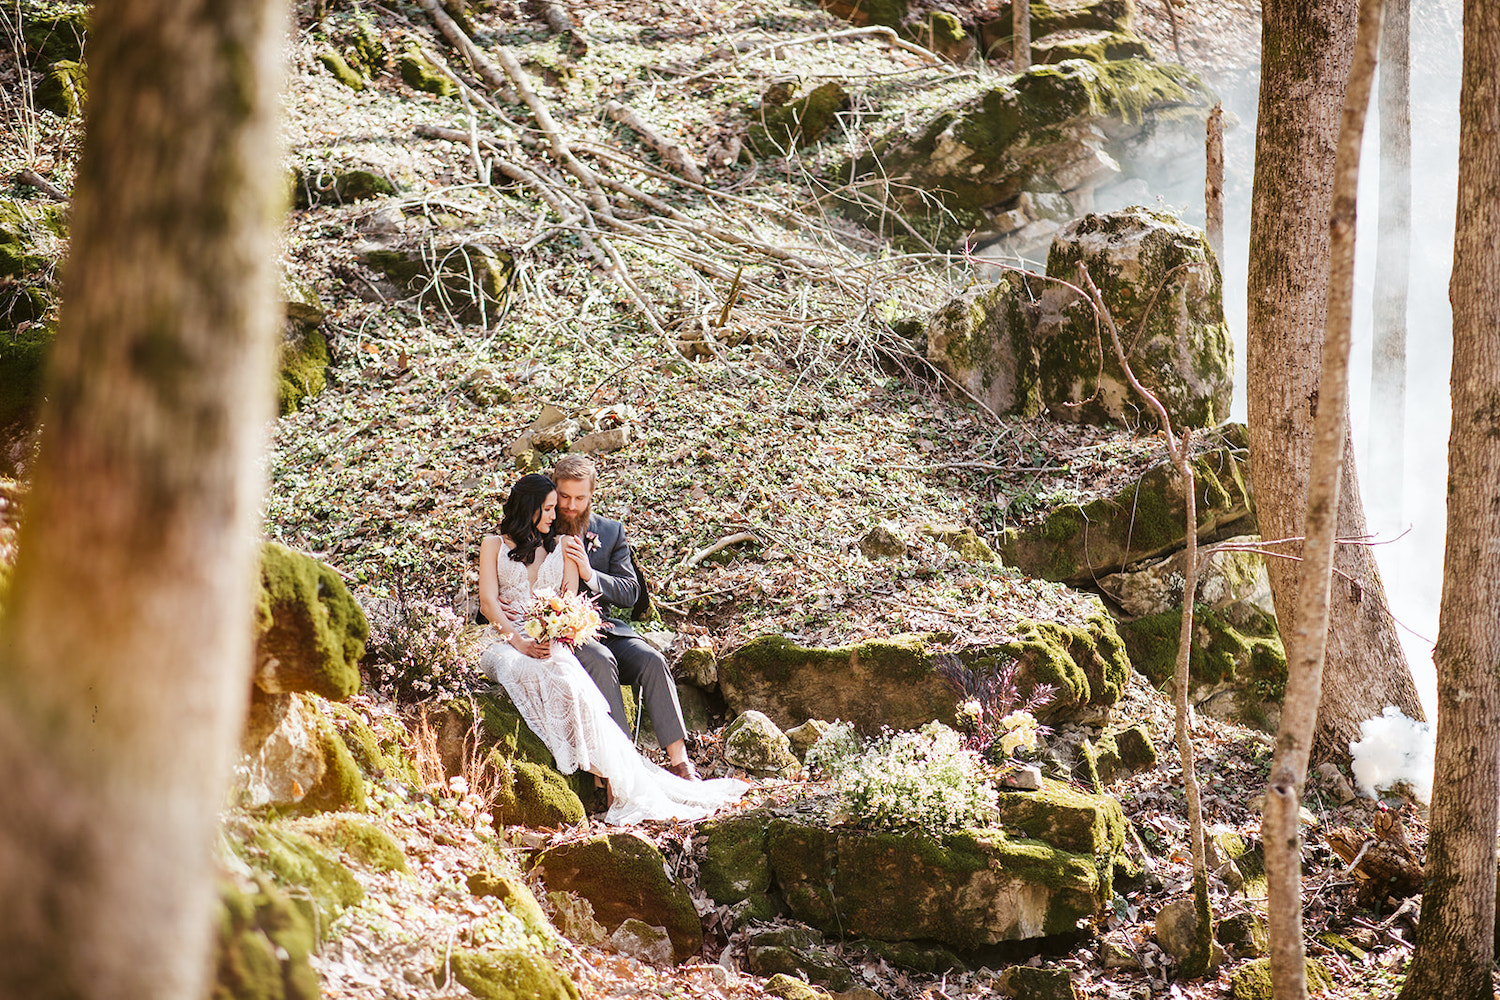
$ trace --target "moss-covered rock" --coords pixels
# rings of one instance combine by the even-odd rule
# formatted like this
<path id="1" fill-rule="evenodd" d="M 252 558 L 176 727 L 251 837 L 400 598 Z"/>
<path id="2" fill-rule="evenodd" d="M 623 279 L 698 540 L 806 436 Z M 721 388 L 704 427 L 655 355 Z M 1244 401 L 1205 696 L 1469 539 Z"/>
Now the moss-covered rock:
<path id="1" fill-rule="evenodd" d="M 1032 44 L 1031 53 L 1033 63 L 1052 64 L 1074 59 L 1083 59 L 1098 63 L 1105 63 L 1120 60 L 1151 60 L 1152 56 L 1148 42 L 1140 36 L 1116 31 L 1093 31 L 1043 37 Z"/>
<path id="2" fill-rule="evenodd" d="M 965 562 L 980 564 L 999 564 L 999 559 L 985 541 L 981 539 L 973 528 L 950 525 L 927 525 L 922 529 L 923 534 L 948 548 Z"/>
<path id="3" fill-rule="evenodd" d="M 581 994 L 570 978 L 542 954 L 520 948 L 478 950 L 458 949 L 447 956 L 447 962 L 433 971 L 440 985 L 445 985 L 444 969 L 451 970 L 452 978 L 481 1000 L 580 1000 Z"/>
<path id="4" fill-rule="evenodd" d="M 684 681 L 704 690 L 712 690 L 718 683 L 718 668 L 717 659 L 712 648 L 706 647 L 694 647 L 683 650 L 674 673 Z"/>
<path id="5" fill-rule="evenodd" d="M 292 170 L 292 200 L 295 208 L 304 209 L 317 205 L 344 205 L 374 198 L 394 195 L 398 192 L 391 181 L 382 175 L 360 168 L 320 167 L 316 169 L 298 166 Z"/>
<path id="6" fill-rule="evenodd" d="M 934 672 L 935 661 L 924 636 L 906 635 L 832 648 L 803 647 L 781 636 L 763 636 L 737 649 L 719 662 L 719 685 L 731 710 L 735 712 L 761 711 L 780 727 L 789 728 L 812 718 L 846 720 L 871 733 L 886 725 L 899 729 L 914 729 L 935 718 L 954 725 L 956 697 L 952 689 Z"/>
<path id="7" fill-rule="evenodd" d="M 769 855 L 778 885 L 793 915 L 825 931 L 895 941 L 929 939 L 963 952 L 1002 942 L 1065 933 L 1096 913 L 1108 898 L 1099 871 L 1109 868 L 1108 859 L 1065 851 L 1036 840 L 1012 840 L 998 830 L 965 830 L 937 840 L 922 834 L 877 833 L 846 829 L 828 830 L 797 819 L 775 819 L 769 828 Z"/>
<path id="8" fill-rule="evenodd" d="M 365 777 L 375 781 L 389 780 L 412 790 L 420 790 L 420 781 L 414 765 L 405 757 L 402 744 L 404 729 L 394 731 L 397 727 L 384 724 L 382 732 L 378 732 L 357 712 L 345 703 L 328 703 L 328 713 L 353 760 Z"/>
<path id="9" fill-rule="evenodd" d="M 355 864 L 381 872 L 409 872 L 409 867 L 404 852 L 394 837 L 383 827 L 361 815 L 326 813 L 318 816 L 297 821 L 289 826 L 326 847 L 339 852 Z"/>
<path id="10" fill-rule="evenodd" d="M 997 799 L 1001 824 L 1030 838 L 1041 840 L 1067 851 L 1111 857 L 1123 847 L 1126 820 L 1119 802 L 1110 796 L 1084 793 L 1064 783 L 1044 778 L 1040 789 L 1033 791 L 1003 791 Z"/>
<path id="11" fill-rule="evenodd" d="M 761 777 L 786 776 L 795 772 L 799 765 L 786 735 L 762 712 L 751 710 L 740 715 L 726 727 L 723 739 L 723 754 L 726 762 Z"/>
<path id="12" fill-rule="evenodd" d="M 1256 958 L 1264 955 L 1269 945 L 1268 927 L 1265 920 L 1255 913 L 1243 912 L 1226 916 L 1215 923 L 1215 939 L 1239 958 Z M 1350 957 L 1363 958 L 1362 954 Z"/>
<path id="13" fill-rule="evenodd" d="M 898 968 L 930 975 L 938 975 L 950 971 L 967 972 L 967 965 L 958 955 L 949 949 L 935 944 L 909 941 L 889 942 L 865 939 L 853 942 L 854 947 L 863 948 L 878 956 L 889 964 Z"/>
<path id="14" fill-rule="evenodd" d="M 569 891 L 589 900 L 600 923 L 612 930 L 629 917 L 639 919 L 650 925 L 665 927 L 671 937 L 678 962 L 698 953 L 702 947 L 702 926 L 687 887 L 674 878 L 662 854 L 644 837 L 630 832 L 612 832 L 550 848 L 537 856 L 533 864 L 551 890 Z"/>
<path id="15" fill-rule="evenodd" d="M 370 631 L 365 615 L 336 572 L 329 565 L 270 541 L 261 550 L 261 588 L 256 611 L 255 684 L 263 690 L 271 693 L 312 692 L 334 701 L 344 700 L 359 689 L 358 666 Z"/>
<path id="16" fill-rule="evenodd" d="M 1247 535 L 1227 539 L 1223 542 L 1199 548 L 1197 554 L 1195 605 L 1219 609 L 1242 602 L 1249 602 L 1268 612 L 1274 612 L 1264 556 L 1252 551 L 1243 551 L 1244 547 L 1259 544 L 1259 536 Z M 1157 614 L 1183 606 L 1185 580 L 1182 570 L 1186 553 L 1178 552 L 1161 559 L 1132 565 L 1128 570 L 1101 577 L 1097 584 L 1127 616 L 1137 617 Z"/>
<path id="17" fill-rule="evenodd" d="M 332 361 L 325 335 L 314 328 L 282 342 L 277 388 L 277 402 L 280 415 L 285 416 L 300 409 L 304 401 L 321 393 L 326 386 L 327 370 Z"/>
<path id="18" fill-rule="evenodd" d="M 763 988 L 766 994 L 784 1000 L 830 1000 L 828 992 L 786 973 L 777 973 L 765 982 Z"/>
<path id="19" fill-rule="evenodd" d="M 802 98 L 794 98 L 777 90 L 768 91 L 748 130 L 747 139 L 749 146 L 762 156 L 784 156 L 793 151 L 810 146 L 821 140 L 831 129 L 839 113 L 848 110 L 850 97 L 839 83 L 831 81 L 819 86 Z"/>
<path id="20" fill-rule="evenodd" d="M 960 656 L 971 667 L 989 666 L 1003 661 L 1016 661 L 1019 689 L 1028 692 L 1041 683 L 1054 687 L 1053 698 L 1038 711 L 1045 719 L 1076 714 L 1077 710 L 1089 706 L 1100 708 L 1117 703 L 1129 675 L 1130 663 L 1113 619 L 1097 603 L 1081 625 L 1066 625 L 1058 622 L 1034 621 L 1019 623 L 1013 630 L 1015 638 L 991 647 L 973 647 Z"/>
<path id="21" fill-rule="evenodd" d="M 1086 266 L 1128 349 L 1131 366 L 1141 384 L 1160 400 L 1176 429 L 1211 427 L 1227 419 L 1232 396 L 1232 345 L 1224 315 L 1219 265 L 1202 231 L 1163 213 L 1136 206 L 1113 213 L 1091 213 L 1063 228 L 1054 239 L 1047 266 L 1047 275 L 1078 284 L 1080 263 Z M 1092 303 L 1059 284 L 1043 292 L 1038 328 L 1041 399 L 1055 419 L 1078 422 L 1155 425 L 1156 417 L 1130 385 L 1098 321 Z"/>
<path id="22" fill-rule="evenodd" d="M 215 917 L 214 969 L 210 1000 L 317 1000 L 321 995 L 319 979 L 309 960 L 316 943 L 313 927 L 291 900 L 263 876 L 245 889 L 228 880 L 221 881 Z"/>
<path id="23" fill-rule="evenodd" d="M 87 101 L 87 81 L 85 68 L 82 63 L 71 60 L 60 60 L 52 64 L 36 83 L 34 97 L 37 106 L 64 118 L 83 116 Z"/>
<path id="24" fill-rule="evenodd" d="M 381 248 L 367 250 L 360 255 L 361 262 L 382 273 L 394 284 L 400 297 L 417 297 L 421 303 L 435 306 L 449 312 L 459 323 L 491 325 L 503 314 L 510 297 L 514 275 L 514 260 L 508 252 L 477 243 L 457 243 L 434 247 L 425 246 L 413 249 Z"/>
<path id="25" fill-rule="evenodd" d="M 361 73 L 350 65 L 343 54 L 333 49 L 326 49 L 318 54 L 319 61 L 338 81 L 350 89 L 357 92 L 365 89 L 367 82 Z"/>
<path id="26" fill-rule="evenodd" d="M 1099 783 L 1106 784 L 1125 774 L 1147 769 L 1155 765 L 1157 761 L 1156 749 L 1149 733 L 1143 725 L 1138 724 L 1127 728 L 1102 734 L 1096 742 L 1084 741 L 1083 747 L 1088 747 L 1092 760 L 1092 767 Z"/>
<path id="27" fill-rule="evenodd" d="M 1033 320 L 1028 308 L 1040 288 L 1032 288 L 1037 279 L 1008 271 L 995 284 L 974 286 L 939 308 L 926 323 L 926 359 L 997 414 L 1031 416 L 1041 411 L 1038 393 L 1038 356 L 1032 333 Z"/>
<path id="28" fill-rule="evenodd" d="M 404 83 L 415 90 L 444 97 L 457 96 L 458 86 L 439 70 L 436 66 L 416 44 L 410 44 L 402 52 L 397 61 L 399 72 Z"/>
<path id="29" fill-rule="evenodd" d="M 490 807 L 497 831 L 512 825 L 555 829 L 576 824 L 585 817 L 585 808 L 577 791 L 567 778 L 550 766 L 519 759 L 508 759 L 496 751 L 492 758 L 498 779 L 497 794 Z"/>
<path id="30" fill-rule="evenodd" d="M 348 868 L 313 839 L 282 824 L 255 822 L 229 831 L 231 848 L 252 868 L 267 873 L 282 888 L 290 890 L 294 903 L 320 935 L 325 933 L 333 920 L 347 908 L 360 902 L 364 895 L 363 889 Z"/>
<path id="31" fill-rule="evenodd" d="M 1239 966 L 1231 975 L 1230 989 L 1234 1000 L 1274 1000 L 1275 993 L 1273 988 L 1269 958 L 1259 958 Z M 1309 996 L 1316 997 L 1333 986 L 1333 980 L 1324 966 L 1317 959 L 1310 957 L 1306 959 L 1306 979 Z"/>
<path id="32" fill-rule="evenodd" d="M 1039 65 L 1002 83 L 960 107 L 941 112 L 914 138 L 898 127 L 857 160 L 836 168 L 835 179 L 842 185 L 869 177 L 868 191 L 889 200 L 882 208 L 899 212 L 931 242 L 941 245 L 992 242 L 1021 223 L 1005 221 L 1023 193 L 1087 192 L 1100 183 L 1158 167 L 1164 149 L 1170 163 L 1187 143 L 1201 150 L 1204 123 L 1217 98 L 1195 74 L 1181 67 L 1139 58 L 1100 63 L 1075 58 L 1053 65 Z M 872 219 L 880 213 L 868 204 L 851 200 L 845 207 L 855 216 Z M 910 186 L 884 184 L 883 177 L 905 176 Z M 941 202 L 938 210 L 924 203 L 931 197 Z"/>
<path id="33" fill-rule="evenodd" d="M 299 811 L 313 812 L 363 811 L 366 807 L 366 793 L 363 778 L 353 757 L 331 720 L 320 712 L 316 717 L 315 743 L 323 761 L 322 775 L 307 791 L 297 804 Z"/>
<path id="34" fill-rule="evenodd" d="M 827 951 L 816 947 L 801 948 L 765 941 L 765 935 L 753 935 L 747 944 L 747 965 L 751 972 L 766 977 L 779 974 L 794 975 L 808 982 L 838 992 L 846 991 L 852 984 L 852 975 L 846 963 Z"/>
<path id="35" fill-rule="evenodd" d="M 364 781 L 358 766 L 327 710 L 328 703 L 315 695 L 269 693 L 256 686 L 252 691 L 249 715 L 242 737 L 243 766 L 236 771 L 236 788 L 240 803 L 247 808 L 276 807 L 298 812 L 363 810 L 366 803 Z"/>
<path id="36" fill-rule="evenodd" d="M 1275 618 L 1250 605 L 1235 605 L 1223 610 L 1196 609 L 1193 618 L 1193 642 L 1189 659 L 1190 684 L 1189 699 L 1201 712 L 1274 733 L 1279 719 L 1279 704 L 1287 681 L 1287 659 Z M 1181 608 L 1123 623 L 1120 627 L 1132 664 L 1157 686 L 1170 686 L 1174 681 L 1182 618 Z"/>
<path id="37" fill-rule="evenodd" d="M 1081 583 L 1118 570 L 1121 566 L 1180 548 L 1185 540 L 1183 489 L 1175 468 L 1163 462 L 1111 497 L 1054 508 L 1040 523 L 1006 530 L 1001 549 L 1002 561 L 1032 576 L 1054 581 Z M 1199 539 L 1207 540 L 1217 532 L 1253 532 L 1253 507 L 1247 453 L 1228 447 L 1202 452 L 1193 458 Z"/>
<path id="38" fill-rule="evenodd" d="M 522 880 L 511 875 L 488 871 L 472 872 L 465 881 L 471 896 L 498 898 L 513 915 L 517 917 L 531 934 L 542 940 L 554 940 L 556 933 L 535 896 Z"/>
<path id="39" fill-rule="evenodd" d="M 704 838 L 703 854 L 699 864 L 699 878 L 702 889 L 718 904 L 733 904 L 770 891 L 772 874 L 767 852 L 768 815 L 760 812 L 750 812 L 711 821 L 702 825 L 698 830 Z"/>

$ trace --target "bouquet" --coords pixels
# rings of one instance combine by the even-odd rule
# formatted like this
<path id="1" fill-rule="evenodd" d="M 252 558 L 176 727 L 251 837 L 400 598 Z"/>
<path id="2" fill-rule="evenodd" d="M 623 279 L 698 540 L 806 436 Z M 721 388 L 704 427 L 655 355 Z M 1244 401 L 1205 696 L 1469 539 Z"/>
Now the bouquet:
<path id="1" fill-rule="evenodd" d="M 534 602 L 526 609 L 521 622 L 524 633 L 537 643 L 556 641 L 570 648 L 575 648 L 596 638 L 601 630 L 602 620 L 593 597 L 579 594 L 559 594 L 549 590 L 536 591 Z"/>

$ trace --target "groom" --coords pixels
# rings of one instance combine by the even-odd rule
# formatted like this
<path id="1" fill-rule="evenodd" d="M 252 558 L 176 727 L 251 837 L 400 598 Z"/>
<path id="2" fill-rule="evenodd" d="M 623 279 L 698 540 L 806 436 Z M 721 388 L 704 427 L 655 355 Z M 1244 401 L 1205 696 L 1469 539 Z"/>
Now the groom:
<path id="1" fill-rule="evenodd" d="M 565 549 L 576 557 L 586 555 L 589 576 L 580 575 L 580 590 L 596 595 L 609 627 L 599 638 L 576 649 L 577 658 L 607 698 L 613 719 L 628 733 L 621 683 L 641 686 L 642 708 L 651 719 L 658 741 L 669 757 L 668 770 L 682 778 L 697 779 L 696 769 L 688 758 L 684 742 L 686 730 L 674 682 L 662 654 L 638 636 L 625 620 L 610 615 L 611 608 L 630 610 L 641 595 L 623 524 L 592 513 L 591 501 L 597 482 L 597 468 L 587 456 L 569 453 L 556 462 L 550 474 L 557 488 L 557 518 L 552 530 L 561 537 Z"/>

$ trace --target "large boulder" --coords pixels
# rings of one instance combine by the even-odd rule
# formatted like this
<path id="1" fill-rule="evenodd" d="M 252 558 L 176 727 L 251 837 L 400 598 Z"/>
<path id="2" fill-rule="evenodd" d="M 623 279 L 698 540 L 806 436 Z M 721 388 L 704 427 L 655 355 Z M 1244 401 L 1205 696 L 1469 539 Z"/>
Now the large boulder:
<path id="1" fill-rule="evenodd" d="M 1275 613 L 1263 555 L 1245 548 L 1259 543 L 1258 536 L 1247 535 L 1234 537 L 1199 549 L 1194 604 L 1219 609 L 1246 601 L 1268 613 Z M 1182 571 L 1185 555 L 1179 552 L 1164 558 L 1134 565 L 1129 570 L 1107 575 L 1098 580 L 1098 585 L 1127 615 L 1137 617 L 1162 613 L 1183 606 L 1185 579 Z"/>
<path id="2" fill-rule="evenodd" d="M 461 241 L 434 245 L 427 243 L 414 247 L 365 246 L 358 255 L 362 263 L 383 274 L 388 281 L 394 298 L 413 298 L 446 311 L 460 323 L 492 326 L 502 316 L 509 301 L 515 274 L 515 264 L 509 252 L 478 242 Z"/>
<path id="3" fill-rule="evenodd" d="M 1101 912 L 1111 895 L 1100 873 L 1108 873 L 1124 826 L 1118 826 L 1098 853 L 1068 851 L 1037 840 L 1016 840 L 997 830 L 964 830 L 936 840 L 925 834 L 879 833 L 848 829 L 825 829 L 809 820 L 792 818 L 771 820 L 767 844 L 776 882 L 793 915 L 827 932 L 870 937 L 885 941 L 931 940 L 966 953 L 1004 942 L 1068 933 Z"/>
<path id="4" fill-rule="evenodd" d="M 211 1000 L 317 1000 L 321 995 L 318 975 L 309 962 L 317 944 L 313 924 L 271 880 L 262 876 L 242 885 L 227 879 L 221 881 L 215 915 L 214 980 L 210 994 Z"/>
<path id="5" fill-rule="evenodd" d="M 651 926 L 665 927 L 671 937 L 678 962 L 698 953 L 702 947 L 702 927 L 691 894 L 683 883 L 674 878 L 662 854 L 645 838 L 632 832 L 612 832 L 552 847 L 536 857 L 533 868 L 542 876 L 550 890 L 571 892 L 590 901 L 596 919 L 613 933 L 625 920 L 635 918 Z"/>
<path id="6" fill-rule="evenodd" d="M 1039 279 L 1008 271 L 993 286 L 976 285 L 939 308 L 926 323 L 926 355 L 928 362 L 998 414 L 1033 415 L 1041 410 L 1037 389 L 1037 360 L 1030 303 L 1039 289 Z"/>
<path id="7" fill-rule="evenodd" d="M 1183 487 L 1175 468 L 1165 461 L 1111 497 L 1057 507 L 1038 523 L 1006 529 L 1000 553 L 1006 565 L 1017 567 L 1030 576 L 1068 583 L 1089 583 L 1128 564 L 1180 549 L 1185 541 Z M 1199 542 L 1255 531 L 1247 452 L 1238 447 L 1222 447 L 1200 453 L 1193 458 Z"/>
<path id="8" fill-rule="evenodd" d="M 370 632 L 366 617 L 336 571 L 326 564 L 274 542 L 267 542 L 261 551 L 261 589 L 256 610 L 255 685 L 266 693 L 310 692 L 335 701 L 342 701 L 359 690 L 359 664 Z"/>
<path id="9" fill-rule="evenodd" d="M 1027 621 L 1020 624 L 1014 638 L 993 646 L 971 648 L 963 654 L 963 661 L 975 668 L 1011 661 L 1017 664 L 1016 680 L 1020 691 L 1029 693 L 1036 685 L 1047 684 L 1055 689 L 1051 700 L 1037 710 L 1040 716 L 1052 722 L 1065 718 L 1095 720 L 1119 699 L 1131 671 L 1126 649 L 1113 620 L 1095 598 L 1092 609 L 1080 622 Z"/>
<path id="10" fill-rule="evenodd" d="M 941 112 L 914 138 L 899 127 L 862 157 L 838 170 L 841 184 L 870 179 L 869 189 L 880 194 L 933 244 L 1001 244 L 1007 252 L 1029 252 L 1046 243 L 1063 222 L 1093 208 L 1095 188 L 1147 175 L 1202 188 L 1202 137 L 1207 115 L 1218 99 L 1191 70 L 1175 65 L 1134 58 L 1101 63 L 1079 58 L 1035 67 L 994 87 L 959 108 Z M 855 215 L 874 215 L 868 204 L 850 204 Z M 938 210 L 926 204 L 933 198 L 941 204 Z"/>
<path id="11" fill-rule="evenodd" d="M 1115 323 L 1137 380 L 1159 399 L 1176 429 L 1212 427 L 1228 417 L 1232 394 L 1232 344 L 1224 316 L 1218 263 L 1202 231 L 1164 214 L 1137 206 L 1112 213 L 1090 214 L 1066 226 L 1055 238 L 1047 262 L 1047 275 L 1080 285 L 1079 264 L 1085 265 Z M 1063 285 L 1053 283 L 1042 293 L 1037 331 L 1041 398 L 1051 414 L 1058 419 L 1090 423 L 1156 424 L 1156 417 L 1130 385 L 1090 302 Z"/>
<path id="12" fill-rule="evenodd" d="M 365 806 L 365 788 L 362 773 L 332 720 L 321 710 L 320 699 L 310 695 L 274 693 L 253 690 L 248 724 L 242 738 L 243 761 L 236 773 L 236 790 L 243 805 L 253 808 L 270 806 L 297 811 L 362 810 Z"/>

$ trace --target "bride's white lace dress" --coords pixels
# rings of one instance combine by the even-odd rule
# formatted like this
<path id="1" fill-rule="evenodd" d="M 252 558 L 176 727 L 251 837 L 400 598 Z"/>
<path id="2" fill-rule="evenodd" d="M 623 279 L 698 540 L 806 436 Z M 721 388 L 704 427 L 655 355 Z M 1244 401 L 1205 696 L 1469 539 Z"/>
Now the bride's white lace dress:
<path id="1" fill-rule="evenodd" d="M 604 820 L 621 825 L 648 819 L 697 819 L 739 799 L 749 784 L 735 779 L 689 781 L 676 776 L 641 757 L 631 740 L 610 717 L 607 700 L 571 651 L 561 643 L 553 643 L 549 657 L 541 660 L 524 655 L 505 641 L 492 644 L 482 656 L 481 669 L 504 687 L 528 725 L 552 752 L 558 769 L 565 774 L 581 769 L 604 776 L 610 783 L 613 800 Z M 501 541 L 497 570 L 500 596 L 516 610 L 531 602 L 534 590 L 561 590 L 564 564 L 562 546 L 547 555 L 539 567 L 534 588 L 526 565 L 509 558 L 510 547 Z"/>

